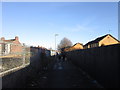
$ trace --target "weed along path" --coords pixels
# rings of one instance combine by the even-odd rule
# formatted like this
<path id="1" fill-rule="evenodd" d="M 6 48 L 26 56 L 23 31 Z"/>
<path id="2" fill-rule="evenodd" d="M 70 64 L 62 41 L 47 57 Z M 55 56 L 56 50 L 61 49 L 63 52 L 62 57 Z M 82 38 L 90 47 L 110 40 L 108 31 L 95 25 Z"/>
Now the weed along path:
<path id="1" fill-rule="evenodd" d="M 56 61 L 50 66 L 52 67 L 47 68 L 49 69 L 44 72 L 46 73 L 40 74 L 32 81 L 33 82 L 28 83 L 26 87 L 29 88 L 101 88 L 101 87 L 96 81 L 92 79 L 82 71 L 75 66 L 69 61 L 65 61 L 56 59 Z"/>

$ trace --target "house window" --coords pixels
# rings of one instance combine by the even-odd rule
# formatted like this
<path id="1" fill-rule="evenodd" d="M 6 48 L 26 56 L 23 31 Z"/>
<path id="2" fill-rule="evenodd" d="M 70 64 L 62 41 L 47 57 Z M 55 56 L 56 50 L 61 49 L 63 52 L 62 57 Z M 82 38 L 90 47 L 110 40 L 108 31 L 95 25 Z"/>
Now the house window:
<path id="1" fill-rule="evenodd" d="M 95 43 L 95 47 L 97 47 L 97 43 Z"/>
<path id="2" fill-rule="evenodd" d="M 92 49 L 92 44 L 90 46 Z"/>

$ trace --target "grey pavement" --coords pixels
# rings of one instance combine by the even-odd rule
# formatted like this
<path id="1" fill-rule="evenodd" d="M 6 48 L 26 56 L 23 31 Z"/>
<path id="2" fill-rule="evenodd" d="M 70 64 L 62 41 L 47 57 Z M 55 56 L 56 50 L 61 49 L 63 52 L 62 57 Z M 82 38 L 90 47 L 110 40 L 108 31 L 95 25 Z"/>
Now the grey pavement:
<path id="1" fill-rule="evenodd" d="M 56 59 L 56 63 L 55 61 L 54 64 L 51 65 L 45 73 L 41 75 L 41 74 L 37 76 L 36 77 L 32 82 L 28 83 L 29 84 L 25 87 L 30 88 L 102 88 L 102 86 L 98 84 L 96 80 L 92 79 L 91 77 L 75 66 L 69 61 L 64 61 Z"/>

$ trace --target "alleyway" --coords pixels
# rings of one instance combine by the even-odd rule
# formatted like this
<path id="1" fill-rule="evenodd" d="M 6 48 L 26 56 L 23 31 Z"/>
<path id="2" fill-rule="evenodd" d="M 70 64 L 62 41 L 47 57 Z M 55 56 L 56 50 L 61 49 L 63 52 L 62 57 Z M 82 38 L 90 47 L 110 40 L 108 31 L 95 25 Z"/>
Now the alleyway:
<path id="1" fill-rule="evenodd" d="M 101 87 L 96 81 L 92 79 L 81 70 L 79 69 L 75 66 L 69 61 L 64 61 L 56 59 L 56 60 L 53 65 L 50 65 L 52 66 L 47 69 L 49 70 L 46 70 L 46 72 L 37 76 L 32 82 L 28 83 L 29 84 L 25 87 L 30 88 L 101 88 Z"/>

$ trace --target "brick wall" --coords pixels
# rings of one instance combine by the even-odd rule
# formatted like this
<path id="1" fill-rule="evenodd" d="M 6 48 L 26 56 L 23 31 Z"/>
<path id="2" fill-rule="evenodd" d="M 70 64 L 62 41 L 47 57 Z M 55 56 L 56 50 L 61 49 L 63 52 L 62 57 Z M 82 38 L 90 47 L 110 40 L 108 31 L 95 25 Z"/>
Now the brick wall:
<path id="1" fill-rule="evenodd" d="M 99 42 L 99 46 L 106 45 L 110 45 L 119 43 L 119 42 L 110 36 L 109 35 L 107 36 L 102 40 Z"/>
<path id="2" fill-rule="evenodd" d="M 18 51 L 18 53 L 23 51 L 23 48 L 19 41 L 13 41 L 13 44 L 11 44 L 10 50 L 11 48 L 10 52 L 13 53 L 17 53 Z"/>

